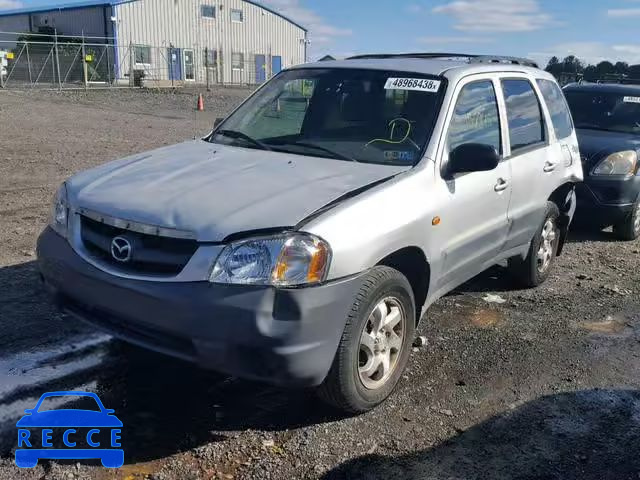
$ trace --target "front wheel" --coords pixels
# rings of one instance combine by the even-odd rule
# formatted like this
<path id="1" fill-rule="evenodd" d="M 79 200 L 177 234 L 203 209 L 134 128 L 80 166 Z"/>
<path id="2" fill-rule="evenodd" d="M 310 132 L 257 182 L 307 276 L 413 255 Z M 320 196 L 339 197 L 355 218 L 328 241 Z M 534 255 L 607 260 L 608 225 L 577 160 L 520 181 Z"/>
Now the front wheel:
<path id="1" fill-rule="evenodd" d="M 411 287 L 406 277 L 396 270 L 388 267 L 379 266 L 373 268 L 366 276 L 352 306 L 338 349 L 328 376 L 318 390 L 320 397 L 328 403 L 342 410 L 352 413 L 360 413 L 370 410 L 385 400 L 391 393 L 398 382 L 408 361 L 415 332 L 415 303 Z"/>
<path id="2" fill-rule="evenodd" d="M 640 235 L 640 196 L 634 206 L 633 210 L 627 218 L 622 222 L 620 224 L 614 225 L 613 230 L 614 234 L 621 240 L 630 241 L 637 239 Z"/>
<path id="3" fill-rule="evenodd" d="M 540 227 L 532 240 L 527 257 L 523 261 L 521 258 L 509 259 L 509 265 L 510 269 L 516 278 L 523 286 L 532 288 L 541 285 L 549 276 L 556 258 L 561 234 L 558 224 L 560 213 L 556 204 L 552 202 L 547 202 L 544 219 Z"/>

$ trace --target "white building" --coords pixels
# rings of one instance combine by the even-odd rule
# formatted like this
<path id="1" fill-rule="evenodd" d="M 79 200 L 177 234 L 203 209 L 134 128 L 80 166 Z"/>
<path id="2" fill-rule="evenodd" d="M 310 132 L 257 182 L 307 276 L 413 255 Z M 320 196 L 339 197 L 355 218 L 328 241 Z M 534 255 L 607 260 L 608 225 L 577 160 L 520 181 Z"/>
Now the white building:
<path id="1" fill-rule="evenodd" d="M 85 37 L 87 43 L 103 43 L 111 45 L 108 63 L 113 66 L 114 78 L 125 79 L 133 70 L 144 71 L 147 78 L 173 82 L 204 82 L 208 79 L 213 83 L 260 83 L 287 66 L 303 63 L 306 59 L 307 29 L 276 12 L 251 0 L 85 0 L 80 2 L 51 7 L 29 8 L 0 12 L 0 32 L 37 33 L 54 29 L 62 37 Z"/>

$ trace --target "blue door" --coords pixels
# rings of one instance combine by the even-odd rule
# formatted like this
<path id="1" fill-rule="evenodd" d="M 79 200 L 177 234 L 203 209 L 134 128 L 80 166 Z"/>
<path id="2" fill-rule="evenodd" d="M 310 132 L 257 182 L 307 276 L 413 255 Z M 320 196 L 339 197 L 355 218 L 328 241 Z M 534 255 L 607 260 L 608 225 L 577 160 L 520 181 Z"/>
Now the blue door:
<path id="1" fill-rule="evenodd" d="M 255 55 L 256 80 L 256 83 L 260 84 L 266 82 L 266 59 L 265 55 Z"/>
<path id="2" fill-rule="evenodd" d="M 182 67 L 181 50 L 178 48 L 169 48 L 168 52 L 169 80 L 182 80 Z"/>
<path id="3" fill-rule="evenodd" d="M 275 75 L 279 73 L 282 69 L 282 57 L 280 56 L 273 56 L 272 59 L 272 75 Z"/>

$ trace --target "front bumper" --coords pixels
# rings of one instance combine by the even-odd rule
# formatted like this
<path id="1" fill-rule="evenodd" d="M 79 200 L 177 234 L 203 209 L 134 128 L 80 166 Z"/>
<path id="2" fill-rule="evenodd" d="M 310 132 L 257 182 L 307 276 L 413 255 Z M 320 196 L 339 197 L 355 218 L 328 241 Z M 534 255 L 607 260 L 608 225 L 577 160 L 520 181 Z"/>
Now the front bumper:
<path id="1" fill-rule="evenodd" d="M 314 287 L 295 289 L 279 289 L 263 286 L 216 285 L 207 282 L 157 282 L 117 277 L 102 271 L 83 260 L 63 238 L 47 227 L 38 240 L 37 252 L 40 270 L 45 283 L 63 310 L 118 337 L 138 345 L 196 363 L 201 366 L 239 377 L 260 380 L 280 385 L 311 386 L 321 384 L 330 368 L 350 309 L 361 284 L 362 276 L 356 276 Z"/>
<path id="2" fill-rule="evenodd" d="M 613 225 L 625 220 L 632 213 L 635 202 L 640 198 L 640 175 L 622 179 L 618 178 L 598 178 L 591 176 L 587 177 L 583 183 L 577 185 L 576 192 L 578 205 L 576 215 L 577 220 L 605 226 Z"/>

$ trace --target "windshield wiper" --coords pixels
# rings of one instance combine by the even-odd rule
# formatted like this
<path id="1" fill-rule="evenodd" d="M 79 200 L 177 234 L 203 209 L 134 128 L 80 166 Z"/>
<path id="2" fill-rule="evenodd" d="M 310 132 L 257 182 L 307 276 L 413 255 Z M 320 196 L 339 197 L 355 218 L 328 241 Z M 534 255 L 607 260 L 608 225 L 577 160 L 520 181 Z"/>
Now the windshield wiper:
<path id="1" fill-rule="evenodd" d="M 239 131 L 224 129 L 215 132 L 216 135 L 220 135 L 235 139 L 242 139 L 264 150 L 268 150 L 272 151 L 273 149 L 267 145 L 260 141 L 255 139 L 244 133 Z"/>
<path id="2" fill-rule="evenodd" d="M 288 143 L 285 143 L 281 145 L 288 145 L 299 146 L 305 148 L 312 148 L 321 151 L 330 155 L 334 158 L 354 162 L 359 162 L 354 158 L 353 158 L 341 153 L 327 148 L 313 143 L 301 142 L 292 142 Z"/>

